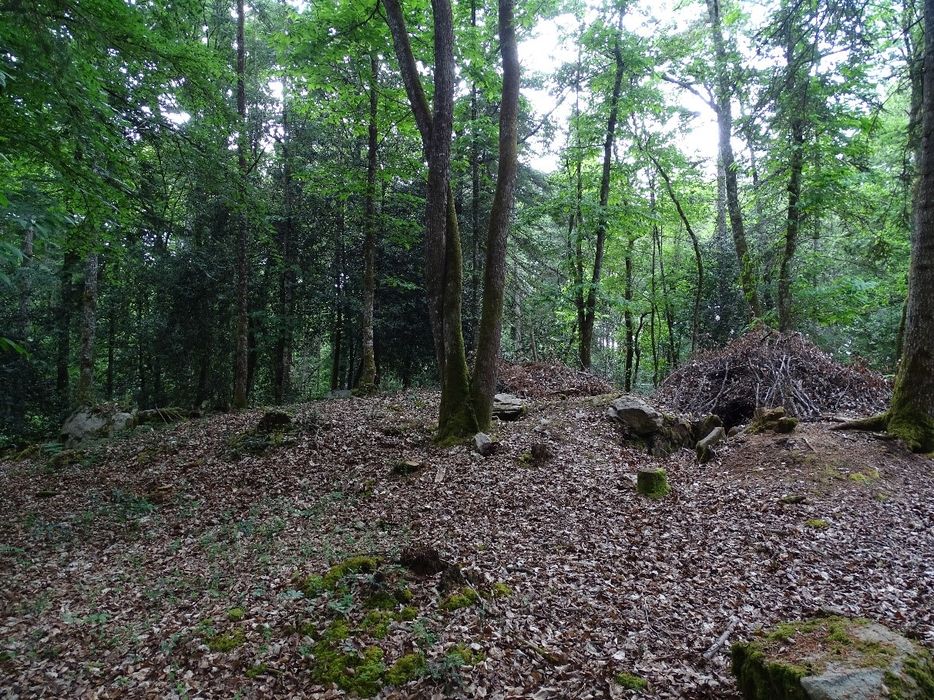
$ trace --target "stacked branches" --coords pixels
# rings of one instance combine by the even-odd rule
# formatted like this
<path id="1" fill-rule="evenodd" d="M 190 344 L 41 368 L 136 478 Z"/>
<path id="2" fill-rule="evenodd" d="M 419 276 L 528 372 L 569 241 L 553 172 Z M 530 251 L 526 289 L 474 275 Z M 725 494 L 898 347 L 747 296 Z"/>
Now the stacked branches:
<path id="1" fill-rule="evenodd" d="M 786 413 L 801 419 L 812 419 L 839 412 L 870 414 L 886 410 L 891 394 L 891 385 L 883 376 L 860 363 L 845 365 L 838 363 L 799 333 L 781 333 L 768 329 L 757 329 L 737 339 L 723 348 L 701 354 L 665 379 L 654 395 L 657 401 L 675 411 L 700 415 L 711 413 L 718 415 L 728 427 L 746 422 L 758 408 L 784 407 Z"/>

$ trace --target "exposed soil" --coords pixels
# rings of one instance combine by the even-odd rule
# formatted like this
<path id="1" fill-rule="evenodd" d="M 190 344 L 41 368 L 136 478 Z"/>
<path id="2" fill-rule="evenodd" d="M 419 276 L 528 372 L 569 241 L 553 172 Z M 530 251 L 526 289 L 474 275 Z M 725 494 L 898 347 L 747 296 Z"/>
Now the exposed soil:
<path id="1" fill-rule="evenodd" d="M 729 641 L 750 636 L 758 627 L 827 610 L 872 618 L 934 647 L 934 463 L 893 443 L 862 433 L 830 432 L 824 423 L 801 424 L 791 435 L 744 435 L 731 439 L 712 462 L 698 466 L 688 451 L 660 460 L 621 444 L 617 429 L 605 416 L 605 398 L 533 402 L 527 418 L 497 426 L 498 452 L 484 459 L 463 448 L 440 449 L 430 440 L 437 395 L 421 392 L 366 399 L 336 400 L 294 407 L 296 428 L 243 451 L 235 438 L 258 425 L 260 412 L 200 419 L 111 441 L 50 465 L 45 456 L 0 463 L 0 677 L 5 697 L 286 697 L 339 697 L 342 691 L 316 682 L 316 654 L 332 620 L 346 615 L 352 634 L 340 643 L 345 653 L 379 646 L 387 669 L 405 654 L 423 653 L 425 665 L 416 679 L 380 690 L 382 697 L 576 697 L 738 698 L 728 661 Z M 311 592 L 305 578 L 359 553 L 377 555 L 411 592 L 410 613 L 388 621 L 384 639 L 367 626 L 360 591 L 378 581 L 368 568 L 348 574 L 344 588 Z M 463 574 L 408 575 L 390 563 L 410 543 L 431 545 Z M 635 472 L 646 465 L 666 468 L 673 493 L 658 502 L 635 494 Z M 613 681 L 622 672 L 648 680 L 645 691 L 627 690 Z M 407 477 L 390 473 L 401 459 L 425 465 Z M 547 460 L 529 459 L 534 443 L 548 445 Z M 736 617 L 728 642 L 703 657 Z"/>

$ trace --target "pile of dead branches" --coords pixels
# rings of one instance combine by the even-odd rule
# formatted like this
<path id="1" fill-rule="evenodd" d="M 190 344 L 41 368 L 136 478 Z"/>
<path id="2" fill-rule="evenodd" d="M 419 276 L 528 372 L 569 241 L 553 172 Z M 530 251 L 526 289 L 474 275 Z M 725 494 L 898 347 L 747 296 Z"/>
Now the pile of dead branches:
<path id="1" fill-rule="evenodd" d="M 710 413 L 720 416 L 727 426 L 748 422 L 756 408 L 784 407 L 787 413 L 801 419 L 814 419 L 831 414 L 840 413 L 865 415 L 885 410 L 891 395 L 891 384 L 881 375 L 861 363 L 846 365 L 838 363 L 799 333 L 779 333 L 768 328 L 750 332 L 721 349 L 701 354 L 665 379 L 654 395 L 657 401 L 675 411 L 700 415 Z"/>
<path id="2" fill-rule="evenodd" d="M 500 390 L 527 398 L 550 398 L 562 396 L 589 396 L 609 393 L 614 390 L 612 385 L 600 377 L 559 364 L 539 362 L 517 363 L 501 360 L 498 369 L 498 382 Z"/>

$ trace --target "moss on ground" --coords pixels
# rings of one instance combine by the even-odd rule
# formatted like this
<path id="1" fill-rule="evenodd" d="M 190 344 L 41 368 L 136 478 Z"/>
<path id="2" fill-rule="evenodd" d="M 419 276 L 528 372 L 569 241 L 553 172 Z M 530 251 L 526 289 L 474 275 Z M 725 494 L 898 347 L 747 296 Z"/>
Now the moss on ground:
<path id="1" fill-rule="evenodd" d="M 614 677 L 615 682 L 623 688 L 637 691 L 646 689 L 648 686 L 648 681 L 645 679 L 636 675 L 626 672 L 619 672 Z"/>
<path id="2" fill-rule="evenodd" d="M 239 621 L 243 620 L 245 616 L 245 612 L 242 608 L 238 607 L 234 607 L 229 610 L 227 614 L 228 619 L 232 621 Z"/>
<path id="3" fill-rule="evenodd" d="M 400 657 L 389 669 L 386 673 L 386 679 L 389 684 L 395 686 L 401 686 L 424 675 L 427 665 L 424 657 L 421 653 L 415 652 Z"/>
<path id="4" fill-rule="evenodd" d="M 230 632 L 218 635 L 213 635 L 206 639 L 207 644 L 210 650 L 216 652 L 228 652 L 242 645 L 245 641 L 245 635 L 242 629 L 235 629 Z"/>
<path id="5" fill-rule="evenodd" d="M 493 598 L 510 598 L 513 594 L 513 590 L 505 582 L 496 582 L 493 586 L 491 591 Z"/>
<path id="6" fill-rule="evenodd" d="M 440 606 L 443 610 L 452 611 L 464 608 L 470 607 L 479 602 L 480 597 L 476 590 L 470 587 L 464 587 L 459 590 L 449 595 L 442 601 Z"/>
<path id="7" fill-rule="evenodd" d="M 825 529 L 829 527 L 829 523 L 824 519 L 814 518 L 815 519 L 810 519 L 805 522 L 805 526 L 815 529 Z"/>

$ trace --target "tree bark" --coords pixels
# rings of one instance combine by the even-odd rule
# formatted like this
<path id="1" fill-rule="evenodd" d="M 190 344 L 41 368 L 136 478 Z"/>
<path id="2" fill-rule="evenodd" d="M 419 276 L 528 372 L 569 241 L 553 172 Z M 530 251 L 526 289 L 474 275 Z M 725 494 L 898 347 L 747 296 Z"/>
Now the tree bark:
<path id="1" fill-rule="evenodd" d="M 624 314 L 625 340 L 625 363 L 624 386 L 625 391 L 631 391 L 632 387 L 633 376 L 634 340 L 634 329 L 632 309 L 633 295 L 633 262 L 634 240 L 631 236 L 627 244 L 625 260 Z"/>
<path id="2" fill-rule="evenodd" d="M 496 375 L 496 367 L 500 352 L 505 276 L 506 249 L 514 202 L 514 192 L 517 173 L 517 134 L 520 76 L 520 70 L 513 15 L 513 0 L 499 0 L 498 13 L 500 46 L 503 68 L 503 84 L 499 118 L 499 157 L 496 186 L 489 221 L 484 272 L 483 302 L 471 391 L 471 396 L 478 427 L 482 430 L 489 430 Z"/>
<path id="3" fill-rule="evenodd" d="M 924 52 L 920 176 L 916 201 L 916 228 L 912 242 L 908 300 L 903 350 L 888 416 L 888 432 L 904 440 L 915 451 L 929 451 L 934 450 L 934 314 L 930 313 L 934 305 L 934 0 L 924 0 Z"/>
<path id="4" fill-rule="evenodd" d="M 82 314 L 81 339 L 79 357 L 79 375 L 75 393 L 75 402 L 77 406 L 83 406 L 92 405 L 94 398 L 94 357 L 97 316 L 98 274 L 98 256 L 96 252 L 88 252 L 85 264 L 85 272 L 82 299 Z"/>
<path id="5" fill-rule="evenodd" d="M 236 318 L 233 407 L 238 409 L 246 407 L 248 388 L 248 264 L 247 260 L 248 234 L 246 211 L 246 180 L 247 176 L 246 143 L 245 53 L 244 25 L 245 21 L 244 0 L 237 0 L 236 57 L 238 132 L 237 148 L 239 177 L 238 182 L 238 215 L 236 249 L 236 294 L 237 314 Z"/>
<path id="6" fill-rule="evenodd" d="M 715 55 L 716 93 L 716 113 L 718 125 L 718 148 L 725 179 L 726 201 L 736 254 L 739 264 L 739 280 L 747 305 L 748 317 L 752 320 L 762 317 L 758 296 L 755 266 L 749 251 L 738 194 L 738 184 L 735 159 L 731 141 L 733 120 L 731 101 L 733 90 L 731 78 L 727 70 L 727 56 L 722 31 L 719 0 L 707 0 L 708 14 L 713 36 Z"/>
<path id="7" fill-rule="evenodd" d="M 376 180 L 378 161 L 377 144 L 378 75 L 379 67 L 376 52 L 370 54 L 368 143 L 367 156 L 367 171 L 364 214 L 365 222 L 363 298 L 363 317 L 361 330 L 362 342 L 361 373 L 355 389 L 363 393 L 371 393 L 376 390 L 376 368 L 374 346 L 374 313 L 376 278 L 375 273 L 376 238 L 377 231 L 376 210 Z"/>
<path id="8" fill-rule="evenodd" d="M 614 80 L 604 146 L 594 263 L 591 278 L 587 290 L 585 306 L 580 332 L 580 360 L 583 370 L 589 370 L 592 362 L 592 341 L 598 290 L 601 277 L 608 220 L 608 202 L 611 174 L 612 155 L 624 67 L 618 28 L 613 50 L 615 65 Z M 622 21 L 622 11 L 620 17 L 620 25 Z"/>
<path id="9" fill-rule="evenodd" d="M 434 103 L 431 109 L 421 83 L 398 0 L 382 0 L 405 88 L 422 140 L 428 168 L 426 259 L 426 283 L 429 311 L 442 390 L 437 438 L 441 441 L 456 439 L 476 432 L 477 424 L 471 400 L 462 327 L 463 266 L 458 224 L 449 179 L 451 140 L 453 125 L 453 98 L 455 77 L 453 47 L 454 42 L 452 8 L 449 0 L 432 0 L 434 23 Z"/>

